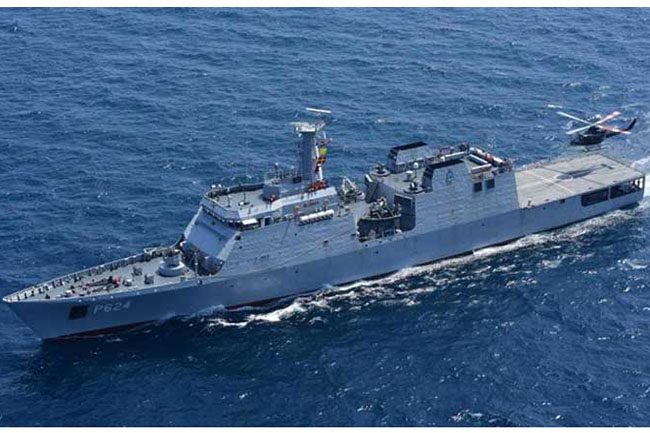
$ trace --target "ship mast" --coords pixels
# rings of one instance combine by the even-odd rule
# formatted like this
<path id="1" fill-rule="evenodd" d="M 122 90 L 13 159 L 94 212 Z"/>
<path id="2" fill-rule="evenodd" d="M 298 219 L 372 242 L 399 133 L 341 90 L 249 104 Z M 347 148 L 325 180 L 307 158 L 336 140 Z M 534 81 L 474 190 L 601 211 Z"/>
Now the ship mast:
<path id="1" fill-rule="evenodd" d="M 320 119 L 315 122 L 294 122 L 291 124 L 295 133 L 301 138 L 298 148 L 297 162 L 298 172 L 297 174 L 300 178 L 302 183 L 312 188 L 316 185 L 320 185 L 324 180 L 322 166 L 325 159 L 326 149 L 326 141 L 323 137 L 323 143 L 319 148 L 319 132 L 323 131 L 323 136 L 326 123 L 323 117 L 327 114 L 331 114 L 330 110 L 311 108 L 306 108 L 306 111 L 319 115 Z"/>

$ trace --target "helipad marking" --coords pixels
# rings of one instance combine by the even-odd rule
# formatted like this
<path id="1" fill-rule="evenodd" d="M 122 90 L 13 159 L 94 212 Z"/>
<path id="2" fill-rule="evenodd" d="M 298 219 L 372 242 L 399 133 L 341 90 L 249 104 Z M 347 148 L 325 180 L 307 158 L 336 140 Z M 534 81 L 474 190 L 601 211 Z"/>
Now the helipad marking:
<path id="1" fill-rule="evenodd" d="M 546 182 L 556 186 L 560 188 L 573 195 L 575 192 L 568 188 L 554 181 L 543 176 L 538 174 L 531 170 L 528 173 Z"/>

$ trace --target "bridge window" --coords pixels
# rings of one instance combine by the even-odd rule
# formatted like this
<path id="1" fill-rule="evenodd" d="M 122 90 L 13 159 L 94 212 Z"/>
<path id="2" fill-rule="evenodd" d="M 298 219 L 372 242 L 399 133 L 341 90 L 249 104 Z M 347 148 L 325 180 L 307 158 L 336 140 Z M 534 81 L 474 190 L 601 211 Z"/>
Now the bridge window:
<path id="1" fill-rule="evenodd" d="M 478 192 L 482 191 L 482 182 L 478 182 L 473 184 L 473 190 L 474 192 Z"/>
<path id="2" fill-rule="evenodd" d="M 491 189 L 495 187 L 495 180 L 493 179 L 488 179 L 486 182 L 486 187 L 487 189 Z"/>
<path id="3" fill-rule="evenodd" d="M 581 202 L 582 206 L 588 206 L 596 204 L 608 200 L 608 189 L 602 189 L 596 191 L 584 194 L 581 197 Z"/>

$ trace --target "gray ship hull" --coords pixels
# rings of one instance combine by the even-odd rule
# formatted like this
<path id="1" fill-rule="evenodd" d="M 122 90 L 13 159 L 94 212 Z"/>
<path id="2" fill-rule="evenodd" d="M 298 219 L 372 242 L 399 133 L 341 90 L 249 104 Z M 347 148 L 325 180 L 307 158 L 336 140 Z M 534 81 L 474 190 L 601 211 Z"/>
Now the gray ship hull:
<path id="1" fill-rule="evenodd" d="M 295 264 L 257 270 L 247 273 L 193 279 L 153 288 L 80 298 L 16 301 L 9 298 L 4 299 L 11 309 L 44 340 L 76 335 L 103 333 L 131 325 L 252 304 L 314 291 L 396 271 L 406 267 L 414 266 L 468 253 L 478 249 L 507 242 L 527 235 L 560 227 L 633 205 L 643 199 L 643 189 L 587 206 L 579 193 L 567 193 L 553 200 L 546 198 L 539 203 L 521 196 L 526 181 L 518 179 L 521 205 L 514 209 L 483 218 L 438 229 L 426 226 L 410 232 L 400 233 L 390 237 L 360 242 L 333 242 L 309 260 Z M 71 307 L 84 305 L 88 311 L 81 319 L 71 320 Z M 322 245 L 322 238 L 315 234 L 314 242 Z M 338 224 L 346 225 L 342 217 Z M 331 226 L 327 230 L 336 231 Z"/>

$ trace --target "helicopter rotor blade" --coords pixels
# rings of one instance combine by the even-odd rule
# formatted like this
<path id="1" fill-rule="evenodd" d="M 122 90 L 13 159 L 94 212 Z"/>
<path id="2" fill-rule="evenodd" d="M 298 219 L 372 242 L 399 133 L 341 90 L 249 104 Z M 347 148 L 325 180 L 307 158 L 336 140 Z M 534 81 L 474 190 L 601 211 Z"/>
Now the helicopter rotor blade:
<path id="1" fill-rule="evenodd" d="M 592 124 L 587 124 L 589 125 L 585 126 L 575 129 L 571 130 L 566 132 L 567 135 L 572 135 L 586 130 L 594 126 L 598 126 L 600 125 Z"/>
<path id="2" fill-rule="evenodd" d="M 621 115 L 621 113 L 617 111 L 615 111 L 613 112 L 594 123 L 594 125 L 600 125 L 612 119 Z"/>
<path id="3" fill-rule="evenodd" d="M 331 110 L 327 109 L 322 109 L 310 107 L 308 107 L 304 110 L 311 112 L 321 114 L 331 114 L 332 112 Z"/>
<path id="4" fill-rule="evenodd" d="M 617 133 L 620 134 L 626 135 L 630 135 L 631 133 L 630 131 L 624 130 L 618 128 L 612 127 L 605 125 L 596 125 L 599 129 Z"/>
<path id="5" fill-rule="evenodd" d="M 585 124 L 592 125 L 591 122 L 589 122 L 585 120 L 572 115 L 571 114 L 560 111 L 557 111 L 558 116 L 559 115 Z"/>
<path id="6" fill-rule="evenodd" d="M 621 115 L 621 112 L 615 111 L 606 116 L 596 121 L 597 122 L 590 123 L 584 120 L 568 114 L 563 112 L 557 112 L 561 115 L 587 124 L 587 126 L 582 127 L 571 130 L 566 132 L 567 135 L 572 135 L 583 131 L 588 129 L 593 126 L 600 127 L 605 123 Z"/>

